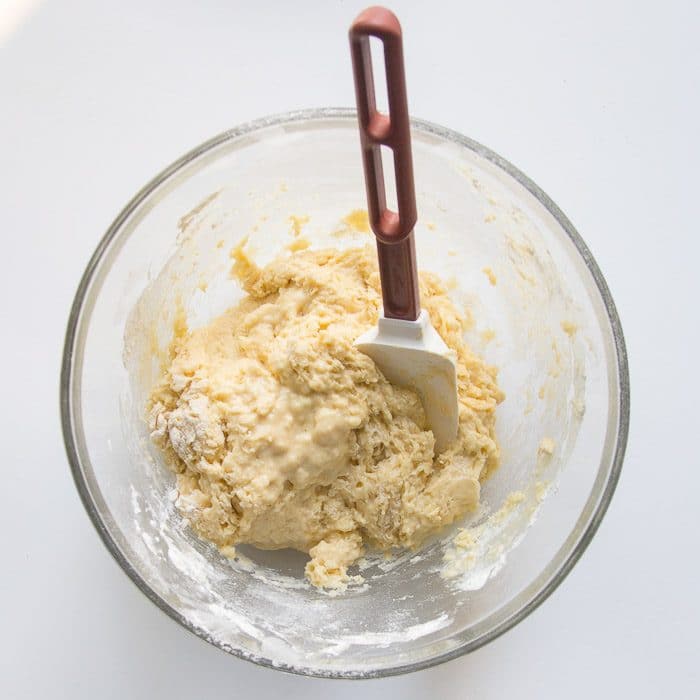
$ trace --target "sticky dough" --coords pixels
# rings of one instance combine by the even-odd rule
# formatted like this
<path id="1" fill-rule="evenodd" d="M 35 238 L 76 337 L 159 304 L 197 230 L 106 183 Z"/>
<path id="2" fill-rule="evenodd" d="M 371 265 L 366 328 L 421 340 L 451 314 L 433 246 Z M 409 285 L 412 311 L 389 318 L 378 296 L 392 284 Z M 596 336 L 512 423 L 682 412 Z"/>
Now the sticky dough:
<path id="1" fill-rule="evenodd" d="M 301 251 L 280 257 L 261 269 L 239 248 L 234 249 L 234 272 L 248 296 L 208 325 L 190 332 L 180 323 L 170 351 L 170 363 L 150 397 L 148 415 L 152 438 L 177 474 L 178 506 L 198 534 L 228 552 L 239 542 L 267 549 L 294 548 L 310 554 L 305 576 L 318 587 L 344 587 L 350 578 L 347 569 L 369 547 L 387 551 L 393 548 L 416 548 L 431 534 L 478 506 L 481 481 L 498 466 L 499 450 L 494 433 L 495 408 L 503 397 L 496 383 L 496 371 L 474 355 L 462 341 L 465 322 L 448 297 L 445 286 L 432 274 L 421 273 L 421 299 L 441 337 L 456 351 L 460 418 L 458 438 L 443 454 L 433 456 L 433 437 L 415 392 L 389 384 L 371 360 L 352 345 L 355 338 L 375 324 L 381 303 L 375 254 L 371 247 L 346 250 Z"/>

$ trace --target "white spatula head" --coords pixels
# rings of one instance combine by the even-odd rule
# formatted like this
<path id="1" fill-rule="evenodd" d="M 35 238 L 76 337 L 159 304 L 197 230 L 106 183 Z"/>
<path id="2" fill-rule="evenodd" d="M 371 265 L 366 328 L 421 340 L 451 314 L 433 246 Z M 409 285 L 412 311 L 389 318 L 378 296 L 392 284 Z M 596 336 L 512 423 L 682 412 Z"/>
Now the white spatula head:
<path id="1" fill-rule="evenodd" d="M 381 315 L 377 326 L 355 340 L 355 345 L 372 359 L 387 379 L 393 384 L 410 388 L 417 392 L 423 404 L 427 420 L 435 438 L 435 453 L 439 454 L 447 448 L 457 435 L 459 413 L 456 386 L 456 369 L 454 352 L 449 349 L 431 324 L 428 313 L 423 309 L 416 321 L 387 318 Z"/>

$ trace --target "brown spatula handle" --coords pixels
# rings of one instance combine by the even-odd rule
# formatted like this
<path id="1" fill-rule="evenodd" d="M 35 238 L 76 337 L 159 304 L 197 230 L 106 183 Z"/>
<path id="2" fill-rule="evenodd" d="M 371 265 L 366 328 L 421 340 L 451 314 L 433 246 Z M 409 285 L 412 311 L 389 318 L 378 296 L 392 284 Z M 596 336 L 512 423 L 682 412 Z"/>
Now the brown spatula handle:
<path id="1" fill-rule="evenodd" d="M 409 122 L 403 56 L 401 27 L 395 15 L 384 7 L 371 7 L 361 13 L 352 24 L 349 32 L 370 225 L 376 237 L 385 316 L 407 320 L 416 320 L 420 312 L 419 292 L 413 231 L 417 219 Z M 370 37 L 376 37 L 383 42 L 388 99 L 389 115 L 377 111 L 371 58 Z M 384 177 L 381 155 L 381 145 L 392 149 L 396 184 L 398 212 L 387 209 Z"/>

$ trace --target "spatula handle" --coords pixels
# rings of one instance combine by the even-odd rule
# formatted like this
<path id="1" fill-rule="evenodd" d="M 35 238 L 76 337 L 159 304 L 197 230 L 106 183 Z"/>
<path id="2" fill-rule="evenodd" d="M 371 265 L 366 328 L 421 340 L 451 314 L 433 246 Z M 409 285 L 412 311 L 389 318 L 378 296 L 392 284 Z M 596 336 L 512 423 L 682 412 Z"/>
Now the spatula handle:
<path id="1" fill-rule="evenodd" d="M 395 15 L 385 7 L 371 7 L 361 13 L 352 24 L 349 33 L 370 225 L 376 237 L 385 317 L 416 321 L 420 312 L 419 292 L 413 231 L 417 219 L 409 122 L 403 56 L 401 27 Z M 370 37 L 376 37 L 383 42 L 388 99 L 389 115 L 377 111 L 371 58 Z M 384 177 L 381 155 L 381 145 L 392 149 L 396 184 L 398 212 L 387 209 Z"/>

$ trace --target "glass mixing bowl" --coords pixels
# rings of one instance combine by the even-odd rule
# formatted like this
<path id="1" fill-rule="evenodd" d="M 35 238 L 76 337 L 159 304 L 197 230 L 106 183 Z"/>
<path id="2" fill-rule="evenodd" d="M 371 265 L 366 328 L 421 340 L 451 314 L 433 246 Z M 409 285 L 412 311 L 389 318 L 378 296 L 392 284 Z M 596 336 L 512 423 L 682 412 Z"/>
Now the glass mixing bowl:
<path id="1" fill-rule="evenodd" d="M 452 131 L 418 120 L 412 122 L 419 217 L 416 233 L 419 267 L 442 275 L 454 300 L 474 320 L 465 337 L 475 350 L 499 368 L 499 382 L 507 397 L 497 413 L 497 431 L 502 448 L 502 466 L 482 487 L 482 508 L 417 551 L 386 558 L 370 555 L 359 566 L 366 582 L 336 596 L 315 590 L 303 579 L 304 554 L 243 548 L 233 562 L 193 534 L 175 507 L 175 481 L 150 444 L 144 413 L 146 398 L 158 375 L 178 315 L 185 314 L 191 327 L 204 323 L 240 299 L 241 291 L 229 274 L 229 250 L 247 234 L 254 258 L 264 263 L 292 241 L 291 216 L 314 247 L 373 245 L 372 235 L 356 230 L 348 213 L 365 206 L 356 117 L 352 110 L 326 109 L 292 113 L 252 122 L 216 137 L 175 162 L 138 193 L 117 218 L 97 248 L 80 283 L 68 324 L 61 380 L 61 410 L 67 453 L 81 498 L 105 545 L 138 587 L 174 620 L 221 649 L 260 664 L 304 674 L 333 677 L 381 676 L 423 668 L 471 651 L 503 633 L 536 608 L 559 584 L 590 542 L 612 497 L 623 460 L 629 417 L 628 371 L 622 330 L 607 285 L 582 239 L 556 205 L 522 173 L 488 149 Z"/>

